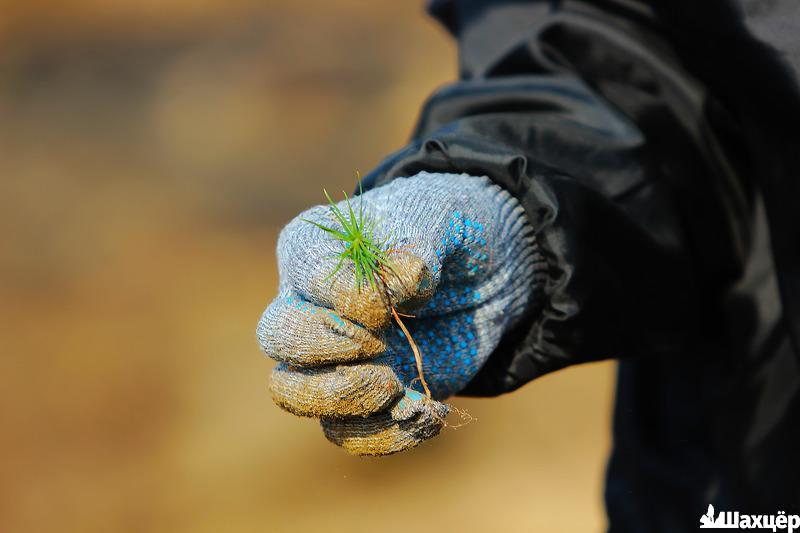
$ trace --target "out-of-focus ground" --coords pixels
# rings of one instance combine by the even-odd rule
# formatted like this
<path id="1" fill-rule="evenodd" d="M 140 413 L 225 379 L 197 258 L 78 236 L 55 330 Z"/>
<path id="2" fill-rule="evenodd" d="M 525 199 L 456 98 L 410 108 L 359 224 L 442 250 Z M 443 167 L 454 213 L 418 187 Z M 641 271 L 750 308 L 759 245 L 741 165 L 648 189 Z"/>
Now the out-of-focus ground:
<path id="1" fill-rule="evenodd" d="M 298 1 L 290 2 L 207 1 L 0 0 L 0 465 L 0 532 L 35 532 L 470 531 L 597 531 L 603 529 L 602 478 L 608 446 L 613 366 L 607 363 L 571 369 L 536 381 L 517 393 L 490 400 L 455 400 L 478 420 L 443 435 L 414 451 L 383 459 L 352 458 L 324 440 L 317 423 L 287 415 L 272 404 L 266 387 L 271 364 L 256 349 L 254 323 L 276 290 L 274 251 L 277 230 L 296 212 L 320 200 L 321 187 L 352 189 L 355 169 L 367 170 L 406 140 L 421 102 L 434 87 L 456 76 L 454 47 L 442 30 L 422 14 L 421 2 Z"/>

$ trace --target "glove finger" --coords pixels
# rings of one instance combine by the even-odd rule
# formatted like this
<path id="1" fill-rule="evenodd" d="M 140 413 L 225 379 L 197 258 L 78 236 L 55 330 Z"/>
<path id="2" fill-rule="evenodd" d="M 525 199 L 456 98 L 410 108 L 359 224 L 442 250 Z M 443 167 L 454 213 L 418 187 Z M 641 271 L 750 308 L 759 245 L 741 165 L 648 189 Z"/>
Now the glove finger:
<path id="1" fill-rule="evenodd" d="M 280 407 L 298 416 L 339 418 L 344 417 L 364 417 L 386 409 L 403 394 L 403 387 L 392 369 L 388 365 L 370 363 L 360 364 L 331 366 L 314 369 L 291 368 L 284 363 L 280 363 L 273 369 L 271 387 L 273 399 Z"/>
<path id="2" fill-rule="evenodd" d="M 257 327 L 257 336 L 262 350 L 270 357 L 297 367 L 303 367 L 350 362 L 372 357 L 384 351 L 386 346 L 381 338 L 368 330 L 342 318 L 331 310 L 317 306 L 305 301 L 295 293 L 276 298 L 263 314 Z"/>
<path id="3" fill-rule="evenodd" d="M 389 455 L 409 449 L 437 435 L 443 426 L 449 409 L 447 405 L 427 398 L 410 389 L 406 389 L 405 396 L 386 412 L 364 418 L 322 419 L 321 424 L 326 438 L 354 455 L 370 455 L 374 456 Z"/>
<path id="4" fill-rule="evenodd" d="M 282 271 L 293 290 L 314 304 L 336 310 L 341 315 L 370 329 L 384 328 L 391 320 L 386 293 L 391 294 L 391 303 L 396 306 L 407 307 L 430 296 L 433 291 L 432 274 L 424 261 L 412 253 L 393 253 L 390 257 L 391 269 L 385 277 L 386 287 L 373 287 L 363 278 L 357 285 L 356 271 L 352 262 L 346 258 L 337 272 L 338 256 L 344 249 L 343 243 L 333 238 L 326 232 L 307 221 L 312 221 L 334 228 L 339 227 L 326 208 L 317 207 L 303 213 L 287 225 L 281 233 L 278 244 L 278 260 Z"/>
<path id="5" fill-rule="evenodd" d="M 375 287 L 365 284 L 358 290 L 354 282 L 355 277 L 352 266 L 341 276 L 329 283 L 325 296 L 332 307 L 344 316 L 371 329 L 385 328 L 391 322 L 390 304 L 401 310 L 411 310 L 425 302 L 433 293 L 433 284 L 430 270 L 422 259 L 410 252 L 399 252 L 388 255 L 389 265 L 382 281 L 378 282 Z"/>

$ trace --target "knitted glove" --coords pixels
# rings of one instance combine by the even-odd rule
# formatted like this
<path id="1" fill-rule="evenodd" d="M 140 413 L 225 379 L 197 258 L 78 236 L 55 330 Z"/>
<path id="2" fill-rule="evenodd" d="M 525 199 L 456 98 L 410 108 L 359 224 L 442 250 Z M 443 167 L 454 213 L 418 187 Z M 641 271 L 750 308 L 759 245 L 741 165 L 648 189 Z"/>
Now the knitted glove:
<path id="1" fill-rule="evenodd" d="M 525 312 L 544 266 L 522 208 L 512 196 L 485 177 L 422 173 L 367 191 L 352 201 L 353 207 L 377 221 L 374 240 L 387 242 L 391 272 L 373 288 L 363 280 L 358 288 L 353 263 L 346 263 L 331 277 L 344 244 L 308 221 L 341 229 L 328 206 L 315 206 L 289 223 L 280 234 L 277 253 L 280 278 L 279 295 L 264 312 L 256 331 L 263 352 L 280 363 L 273 370 L 271 389 L 276 404 L 297 415 L 320 418 L 327 439 L 356 454 L 382 455 L 401 451 L 439 433 L 449 408 L 438 401 L 459 392 L 481 368 L 504 334 Z M 404 333 L 391 321 L 391 306 L 403 313 L 413 313 L 413 317 L 404 319 L 424 361 L 424 375 L 434 399 L 423 396 L 413 354 Z M 348 204 L 341 202 L 338 207 L 348 214 Z"/>

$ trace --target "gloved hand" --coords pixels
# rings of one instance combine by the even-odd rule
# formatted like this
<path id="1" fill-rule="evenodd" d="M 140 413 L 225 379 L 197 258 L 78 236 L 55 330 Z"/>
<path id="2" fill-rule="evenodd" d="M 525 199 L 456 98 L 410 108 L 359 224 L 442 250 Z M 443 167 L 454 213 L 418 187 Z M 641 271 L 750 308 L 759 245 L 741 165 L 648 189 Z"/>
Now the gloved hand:
<path id="1" fill-rule="evenodd" d="M 391 323 L 390 305 L 415 317 L 404 319 L 424 361 L 424 375 L 436 401 L 458 393 L 480 369 L 504 334 L 524 314 L 544 265 L 522 207 L 512 196 L 483 176 L 421 173 L 409 178 L 400 178 L 353 199 L 351 204 L 376 220 L 375 240 L 387 242 L 391 272 L 382 291 L 380 283 L 372 288 L 365 280 L 357 287 L 353 265 L 346 263 L 331 277 L 344 244 L 307 221 L 341 228 L 327 206 L 317 206 L 303 213 L 286 226 L 279 237 L 277 253 L 280 279 L 279 295 L 264 312 L 256 331 L 262 350 L 280 363 L 273 370 L 271 389 L 276 404 L 297 415 L 320 418 L 326 438 L 355 454 L 382 455 L 404 450 L 436 435 L 443 425 L 448 406 L 423 396 L 412 351 L 402 331 Z M 338 205 L 347 214 L 349 206 L 341 201 Z"/>

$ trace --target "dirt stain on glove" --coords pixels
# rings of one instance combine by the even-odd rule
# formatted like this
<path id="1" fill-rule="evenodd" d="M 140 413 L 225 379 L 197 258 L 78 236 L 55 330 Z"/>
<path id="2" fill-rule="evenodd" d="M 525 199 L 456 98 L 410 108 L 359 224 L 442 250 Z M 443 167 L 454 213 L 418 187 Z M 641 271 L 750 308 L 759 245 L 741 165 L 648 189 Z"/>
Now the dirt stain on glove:
<path id="1" fill-rule="evenodd" d="M 391 269 L 384 274 L 385 286 L 379 281 L 375 287 L 363 286 L 359 292 L 350 283 L 334 282 L 331 287 L 331 294 L 335 310 L 343 316 L 371 330 L 382 329 L 389 325 L 391 319 L 390 306 L 394 305 L 398 310 L 410 310 L 420 305 L 433 295 L 434 289 L 430 270 L 423 260 L 409 252 L 399 252 L 390 255 Z"/>
<path id="2" fill-rule="evenodd" d="M 272 396 L 276 404 L 295 415 L 320 418 L 363 417 L 388 409 L 393 402 L 403 394 L 403 386 L 392 369 L 388 365 L 367 363 L 363 364 L 330 366 L 313 369 L 294 368 L 282 363 L 273 368 L 271 387 Z"/>
<path id="3" fill-rule="evenodd" d="M 438 434 L 445 424 L 445 419 L 449 410 L 447 405 L 424 397 L 416 393 L 416 400 L 409 400 L 408 394 L 390 410 L 382 414 L 366 418 L 322 419 L 321 424 L 325 435 L 329 440 L 355 455 L 374 456 L 382 456 L 397 453 L 414 447 Z"/>

